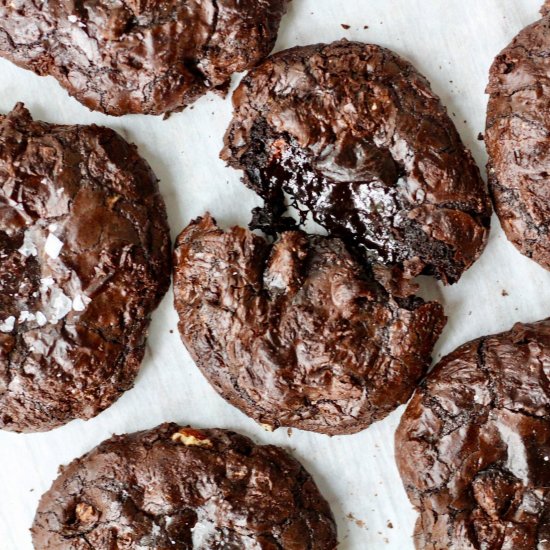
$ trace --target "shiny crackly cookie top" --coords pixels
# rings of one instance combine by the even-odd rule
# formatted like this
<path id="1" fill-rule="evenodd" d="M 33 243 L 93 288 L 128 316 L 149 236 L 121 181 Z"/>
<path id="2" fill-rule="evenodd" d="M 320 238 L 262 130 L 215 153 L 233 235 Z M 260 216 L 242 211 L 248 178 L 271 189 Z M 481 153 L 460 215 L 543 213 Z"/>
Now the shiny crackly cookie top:
<path id="1" fill-rule="evenodd" d="M 0 427 L 20 431 L 49 429 L 76 417 L 89 418 L 110 404 L 125 389 L 131 386 L 139 365 L 149 315 L 169 284 L 169 240 L 164 207 L 154 175 L 134 149 L 111 130 L 92 126 L 58 126 L 34 121 L 20 104 L 12 113 L 0 119 L 0 334 Z"/>
<path id="2" fill-rule="evenodd" d="M 255 0 L 168 0 L 92 0 L 33 2 L 25 0 L 0 0 L 0 55 L 41 75 L 53 75 L 71 95 L 90 108 L 114 115 L 133 113 L 163 114 L 181 110 L 211 89 L 225 91 L 232 73 L 251 67 L 267 55 L 274 45 L 280 20 L 289 0 L 271 0 L 259 2 Z"/>

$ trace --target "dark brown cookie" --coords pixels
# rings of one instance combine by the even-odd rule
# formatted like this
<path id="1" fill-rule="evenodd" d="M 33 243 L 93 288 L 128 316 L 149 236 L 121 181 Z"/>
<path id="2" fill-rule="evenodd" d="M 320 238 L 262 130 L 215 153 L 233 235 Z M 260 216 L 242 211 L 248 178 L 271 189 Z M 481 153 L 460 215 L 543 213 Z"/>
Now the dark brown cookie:
<path id="1" fill-rule="evenodd" d="M 415 532 L 416 549 L 428 550 L 549 550 L 550 541 L 550 319 L 532 324 L 516 324 L 511 331 L 481 338 L 465 344 L 442 360 L 415 394 L 404 414 L 396 434 L 396 458 L 405 487 L 412 502 L 420 513 Z"/>
<path id="2" fill-rule="evenodd" d="M 431 350 L 445 323 L 442 307 L 436 303 L 424 303 L 420 298 L 393 298 L 347 251 L 342 241 L 293 231 L 285 232 L 273 246 L 246 229 L 234 228 L 227 232 L 220 230 L 211 217 L 207 216 L 191 223 L 177 238 L 174 263 L 175 305 L 180 318 L 179 329 L 185 345 L 208 380 L 225 399 L 258 422 L 270 427 L 287 426 L 329 434 L 348 434 L 362 430 L 408 400 L 416 384 L 429 367 Z"/>
<path id="3" fill-rule="evenodd" d="M 20 66 L 42 75 L 52 75 L 74 97 L 89 108 L 113 115 L 132 113 L 159 114 L 179 111 L 210 90 L 227 91 L 231 74 L 254 66 L 270 52 L 275 42 L 279 24 L 289 0 L 163 0 L 88 0 L 35 2 L 31 0 L 0 0 L 0 54 Z"/>
<path id="4" fill-rule="evenodd" d="M 0 428 L 17 431 L 49 430 L 76 418 L 91 418 L 110 405 L 132 385 L 144 353 L 145 338 L 151 314 L 168 288 L 170 275 L 170 242 L 165 209 L 155 176 L 135 148 L 110 129 L 94 126 L 62 126 L 33 121 L 28 111 L 20 104 L 8 116 L 0 116 Z"/>
<path id="5" fill-rule="evenodd" d="M 550 16 L 546 6 L 542 12 L 546 15 L 539 21 L 522 30 L 511 43 L 496 58 L 491 68 L 487 91 L 490 95 L 488 108 L 485 141 L 489 155 L 488 171 L 490 188 L 496 212 L 508 238 L 520 252 L 550 270 Z"/>
<path id="6" fill-rule="evenodd" d="M 189 550 L 223 549 L 228 550 L 258 549 L 271 550 L 333 550 L 337 547 L 335 523 L 328 504 L 320 494 L 313 480 L 300 463 L 276 446 L 257 446 L 249 439 L 233 432 L 216 429 L 200 431 L 171 424 L 164 424 L 154 429 L 133 434 L 113 437 L 61 470 L 61 474 L 40 502 L 32 530 L 35 550 L 126 549 Z"/>
<path id="7" fill-rule="evenodd" d="M 431 273 L 447 283 L 455 282 L 480 254 L 486 244 L 491 212 L 490 203 L 478 169 L 437 96 L 431 90 L 428 82 L 408 63 L 389 50 L 373 45 L 343 41 L 330 44 L 294 48 L 274 55 L 245 77 L 234 96 L 234 118 L 226 134 L 222 156 L 231 166 L 245 170 L 244 182 L 264 199 L 265 207 L 256 210 L 251 227 L 266 230 L 289 227 L 289 218 L 284 218 L 286 193 L 297 208 L 309 210 L 315 220 L 332 234 L 361 249 L 371 261 L 402 268 L 408 276 Z"/>

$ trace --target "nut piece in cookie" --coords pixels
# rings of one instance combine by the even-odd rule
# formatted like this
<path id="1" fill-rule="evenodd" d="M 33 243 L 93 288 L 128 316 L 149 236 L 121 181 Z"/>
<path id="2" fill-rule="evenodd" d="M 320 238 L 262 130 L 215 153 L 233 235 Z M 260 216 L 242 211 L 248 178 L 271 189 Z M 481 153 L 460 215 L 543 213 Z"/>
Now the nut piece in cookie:
<path id="1" fill-rule="evenodd" d="M 490 71 L 487 92 L 490 96 L 488 105 L 485 138 L 489 158 L 488 169 L 489 185 L 496 211 L 507 237 L 521 253 L 550 271 L 550 16 L 547 2 L 542 10 L 543 18 L 522 30 L 514 39 L 495 59 Z"/>
<path id="2" fill-rule="evenodd" d="M 172 436 L 172 440 L 183 444 L 187 446 L 194 446 L 208 448 L 212 448 L 212 442 L 201 432 L 197 430 L 190 428 L 182 428 L 175 432 Z"/>
<path id="3" fill-rule="evenodd" d="M 98 512 L 91 506 L 85 503 L 81 502 L 76 506 L 75 511 L 76 519 L 78 523 L 88 525 L 97 523 L 99 516 Z"/>
<path id="4" fill-rule="evenodd" d="M 84 548 L 182 550 L 265 548 L 281 549 L 336 550 L 337 544 L 335 521 L 328 504 L 303 466 L 279 447 L 255 445 L 250 439 L 233 432 L 219 429 L 197 430 L 164 423 L 153 430 L 113 437 L 67 466 L 40 501 L 32 528 L 34 550 L 80 550 Z M 193 434 L 211 442 L 208 449 L 173 442 L 174 434 Z"/>
<path id="5" fill-rule="evenodd" d="M 49 430 L 77 418 L 89 419 L 108 407 L 125 391 L 132 387 L 143 357 L 150 316 L 169 286 L 170 274 L 170 241 L 165 208 L 155 176 L 136 148 L 110 129 L 96 126 L 64 126 L 35 121 L 20 103 L 8 116 L 0 116 L 0 429 L 28 432 Z"/>
<path id="6" fill-rule="evenodd" d="M 396 434 L 396 460 L 409 498 L 420 513 L 414 536 L 417 550 L 513 549 L 518 550 L 548 549 L 550 539 L 550 389 L 547 381 L 550 371 L 550 319 L 536 323 L 515 325 L 511 331 L 481 338 L 465 344 L 441 360 L 414 395 L 402 418 Z"/>
<path id="7" fill-rule="evenodd" d="M 446 322 L 440 304 L 408 295 L 409 286 L 393 282 L 391 274 L 380 278 L 386 284 L 401 289 L 400 295 L 393 295 L 380 284 L 370 270 L 357 262 L 339 239 L 308 235 L 299 231 L 287 231 L 273 244 L 245 229 L 236 227 L 225 233 L 209 215 L 192 222 L 178 237 L 174 257 L 174 293 L 182 340 L 200 369 L 220 395 L 264 427 L 287 426 L 329 434 L 356 433 L 383 417 L 410 398 L 416 384 L 428 370 L 432 348 Z"/>
<path id="8" fill-rule="evenodd" d="M 76 99 L 91 109 L 117 116 L 130 113 L 163 114 L 180 111 L 210 90 L 226 93 L 233 73 L 251 68 L 269 54 L 276 40 L 279 25 L 289 0 L 87 0 L 34 2 L 30 0 L 0 1 L 0 55 L 20 66 L 43 76 L 53 76 Z"/>
<path id="9" fill-rule="evenodd" d="M 375 45 L 341 41 L 335 43 L 293 48 L 273 55 L 245 77 L 234 94 L 234 116 L 226 135 L 222 157 L 231 166 L 244 171 L 244 183 L 264 198 L 264 207 L 255 210 L 251 226 L 272 234 L 291 227 L 295 224 L 286 214 L 288 199 L 301 213 L 303 223 L 308 213 L 333 236 L 337 236 L 362 253 L 369 261 L 400 268 L 409 278 L 421 274 L 434 275 L 446 283 L 455 283 L 480 255 L 487 241 L 491 214 L 490 201 L 477 166 L 440 101 L 425 78 L 410 64 L 391 51 Z"/>

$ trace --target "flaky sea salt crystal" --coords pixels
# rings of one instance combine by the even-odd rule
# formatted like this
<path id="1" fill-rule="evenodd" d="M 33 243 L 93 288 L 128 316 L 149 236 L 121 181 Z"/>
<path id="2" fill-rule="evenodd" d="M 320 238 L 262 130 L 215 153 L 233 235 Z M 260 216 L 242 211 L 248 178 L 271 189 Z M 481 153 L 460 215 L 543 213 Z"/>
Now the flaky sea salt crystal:
<path id="1" fill-rule="evenodd" d="M 7 199 L 8 205 L 12 207 L 13 208 L 17 208 L 19 204 L 19 203 L 8 197 Z"/>
<path id="2" fill-rule="evenodd" d="M 28 311 L 24 310 L 20 313 L 18 320 L 19 323 L 23 323 L 27 321 L 34 321 L 37 317 L 32 313 Z"/>
<path id="3" fill-rule="evenodd" d="M 33 241 L 31 236 L 30 231 L 27 230 L 24 234 L 23 244 L 18 250 L 19 253 L 26 257 L 33 256 L 37 256 L 38 252 L 36 247 Z"/>
<path id="4" fill-rule="evenodd" d="M 39 326 L 43 326 L 47 323 L 47 319 L 45 315 L 41 312 L 39 310 L 36 314 L 36 320 Z"/>
<path id="5" fill-rule="evenodd" d="M 6 333 L 12 332 L 14 328 L 16 319 L 13 315 L 8 317 L 4 321 L 0 323 L 0 331 Z"/>
<path id="6" fill-rule="evenodd" d="M 51 306 L 53 309 L 51 320 L 55 323 L 59 320 L 64 318 L 68 313 L 72 311 L 72 301 L 61 289 L 53 288 L 52 295 Z"/>
<path id="7" fill-rule="evenodd" d="M 45 244 L 44 249 L 45 253 L 53 259 L 57 258 L 63 246 L 63 242 L 59 239 L 52 233 L 50 233 L 47 238 Z"/>
<path id="8" fill-rule="evenodd" d="M 48 226 L 48 230 L 51 232 L 55 232 L 57 230 L 58 226 L 57 224 L 53 223 Z"/>
<path id="9" fill-rule="evenodd" d="M 54 285 L 55 280 L 51 277 L 46 277 L 40 279 L 41 286 L 45 289 L 46 289 Z"/>
<path id="10" fill-rule="evenodd" d="M 85 307 L 91 302 L 90 298 L 84 295 L 76 295 L 72 302 L 72 306 L 73 310 L 78 311 L 83 311 L 87 308 Z"/>
<path id="11" fill-rule="evenodd" d="M 208 543 L 211 539 L 213 533 L 215 529 L 212 523 L 208 522 L 197 522 L 192 529 L 192 537 L 193 547 L 204 548 Z"/>
<path id="12" fill-rule="evenodd" d="M 71 23 L 76 23 L 78 19 L 76 15 L 70 15 L 69 14 L 68 19 Z"/>

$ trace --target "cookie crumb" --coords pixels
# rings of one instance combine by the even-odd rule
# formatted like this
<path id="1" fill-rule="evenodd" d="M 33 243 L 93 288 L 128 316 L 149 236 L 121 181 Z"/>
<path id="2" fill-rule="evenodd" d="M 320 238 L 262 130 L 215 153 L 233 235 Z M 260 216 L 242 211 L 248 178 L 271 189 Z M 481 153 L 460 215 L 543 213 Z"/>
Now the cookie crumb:
<path id="1" fill-rule="evenodd" d="M 347 514 L 346 518 L 354 523 L 357 527 L 362 528 L 368 529 L 366 526 L 364 521 L 356 518 L 353 514 L 351 512 Z"/>

